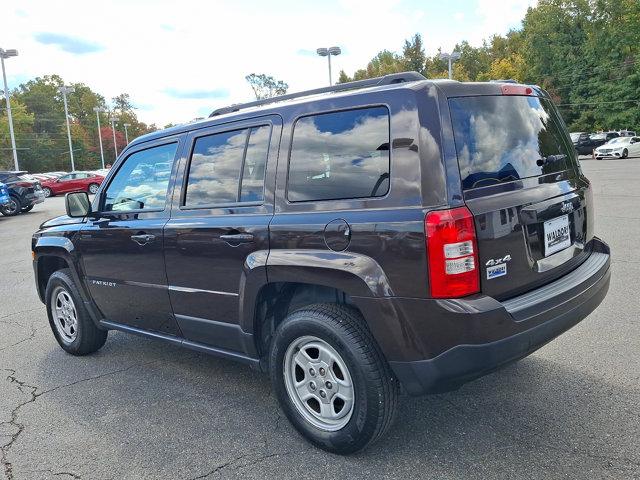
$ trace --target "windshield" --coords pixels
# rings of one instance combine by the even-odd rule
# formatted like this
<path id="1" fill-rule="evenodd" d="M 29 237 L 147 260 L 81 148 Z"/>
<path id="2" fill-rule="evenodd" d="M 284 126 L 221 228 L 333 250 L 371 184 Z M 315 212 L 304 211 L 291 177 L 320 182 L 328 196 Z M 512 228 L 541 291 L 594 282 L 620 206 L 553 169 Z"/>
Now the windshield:
<path id="1" fill-rule="evenodd" d="M 618 144 L 629 143 L 630 141 L 630 137 L 620 137 L 618 138 L 614 138 L 610 140 L 609 140 L 608 144 Z"/>
<path id="2" fill-rule="evenodd" d="M 573 149 L 569 150 L 568 145 L 572 145 L 565 129 L 559 125 L 551 103 L 545 99 L 531 96 L 479 96 L 452 98 L 449 102 L 460 171 L 464 190 L 474 188 L 562 171 L 570 167 L 573 161 Z"/>
<path id="3" fill-rule="evenodd" d="M 571 133 L 570 136 L 572 141 L 574 142 L 579 140 L 581 133 Z"/>

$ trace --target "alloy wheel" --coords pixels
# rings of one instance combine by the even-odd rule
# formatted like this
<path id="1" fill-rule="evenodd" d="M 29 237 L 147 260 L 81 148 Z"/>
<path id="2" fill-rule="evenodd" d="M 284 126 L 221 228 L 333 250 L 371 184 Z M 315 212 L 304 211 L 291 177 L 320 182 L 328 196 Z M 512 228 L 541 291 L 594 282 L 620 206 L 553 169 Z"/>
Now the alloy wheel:
<path id="1" fill-rule="evenodd" d="M 53 322 L 56 330 L 63 342 L 70 345 L 77 337 L 78 321 L 77 311 L 73 299 L 67 290 L 58 285 L 51 295 L 51 310 L 53 318 Z"/>
<path id="2" fill-rule="evenodd" d="M 355 391 L 353 381 L 346 364 L 338 352 L 326 342 L 316 337 L 305 336 L 297 339 L 290 344 L 284 356 L 284 367 L 283 371 L 286 390 L 291 400 L 300 414 L 312 425 L 322 430 L 329 431 L 336 431 L 341 429 L 349 422 L 354 409 Z"/>

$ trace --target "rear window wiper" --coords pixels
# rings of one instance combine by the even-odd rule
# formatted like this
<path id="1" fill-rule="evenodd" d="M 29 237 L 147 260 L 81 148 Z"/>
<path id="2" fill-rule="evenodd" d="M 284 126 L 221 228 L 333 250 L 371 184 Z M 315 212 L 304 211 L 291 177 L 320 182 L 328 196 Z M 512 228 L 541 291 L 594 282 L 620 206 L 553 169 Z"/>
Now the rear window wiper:
<path id="1" fill-rule="evenodd" d="M 553 163 L 562 161 L 566 160 L 567 156 L 564 154 L 559 154 L 555 155 L 551 155 L 544 157 L 542 157 L 536 161 L 537 166 L 542 166 L 548 163 Z"/>

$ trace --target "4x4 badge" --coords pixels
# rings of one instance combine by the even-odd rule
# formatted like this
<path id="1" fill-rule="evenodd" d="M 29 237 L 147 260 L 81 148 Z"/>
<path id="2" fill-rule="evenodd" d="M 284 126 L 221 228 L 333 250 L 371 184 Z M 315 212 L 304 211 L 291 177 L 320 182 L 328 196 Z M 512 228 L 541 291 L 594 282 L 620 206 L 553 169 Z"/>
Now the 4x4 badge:
<path id="1" fill-rule="evenodd" d="M 504 256 L 505 257 L 494 259 L 490 259 L 486 262 L 485 266 L 490 267 L 490 266 L 494 266 L 503 263 L 505 263 L 511 260 L 511 258 L 510 254 L 508 254 Z"/>

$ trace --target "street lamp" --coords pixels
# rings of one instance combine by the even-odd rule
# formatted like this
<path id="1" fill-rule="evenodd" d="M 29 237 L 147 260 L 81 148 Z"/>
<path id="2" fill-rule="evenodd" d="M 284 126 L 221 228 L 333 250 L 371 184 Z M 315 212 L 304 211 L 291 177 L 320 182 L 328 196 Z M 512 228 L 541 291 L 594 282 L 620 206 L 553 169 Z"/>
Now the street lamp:
<path id="1" fill-rule="evenodd" d="M 118 153 L 116 141 L 115 127 L 116 117 L 115 119 L 112 115 L 110 118 L 110 120 L 112 128 L 113 140 L 114 144 L 115 158 L 117 161 Z"/>
<path id="2" fill-rule="evenodd" d="M 101 157 L 102 169 L 105 169 L 104 154 L 101 134 L 100 119 L 100 113 L 106 111 L 104 108 L 100 107 L 94 107 L 93 109 L 96 113 L 97 119 L 97 123 L 99 140 Z"/>
<path id="3" fill-rule="evenodd" d="M 4 92 L 8 117 L 9 126 L 15 170 L 18 171 L 19 167 L 15 140 L 9 94 L 5 70 L 4 60 L 18 55 L 18 51 L 14 49 L 5 50 L 0 47 L 0 61 L 2 68 L 2 72 L 4 84 Z"/>
<path id="4" fill-rule="evenodd" d="M 455 51 L 450 54 L 448 53 L 440 53 L 440 59 L 449 61 L 448 62 L 448 73 L 449 79 L 453 79 L 452 72 L 452 63 L 460 58 L 461 56 L 460 52 L 455 52 Z"/>
<path id="5" fill-rule="evenodd" d="M 341 50 L 340 47 L 334 47 L 327 48 L 319 48 L 316 50 L 317 54 L 323 57 L 326 56 L 328 59 L 329 79 L 329 83 L 331 87 L 332 84 L 331 61 L 331 55 L 336 56 L 341 54 Z"/>
<path id="6" fill-rule="evenodd" d="M 71 162 L 71 172 L 75 171 L 72 143 L 70 130 L 70 126 L 68 110 L 67 98 L 67 94 L 75 92 L 74 87 L 68 86 L 61 86 L 58 90 L 63 96 L 64 107 L 66 122 L 68 138 L 70 158 Z"/>
<path id="7" fill-rule="evenodd" d="M 123 123 L 123 124 L 125 131 L 125 135 L 127 146 L 129 142 L 128 137 L 128 132 L 127 128 L 131 126 L 131 124 L 127 123 Z"/>

